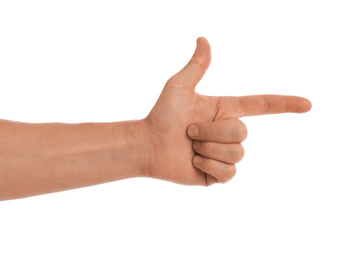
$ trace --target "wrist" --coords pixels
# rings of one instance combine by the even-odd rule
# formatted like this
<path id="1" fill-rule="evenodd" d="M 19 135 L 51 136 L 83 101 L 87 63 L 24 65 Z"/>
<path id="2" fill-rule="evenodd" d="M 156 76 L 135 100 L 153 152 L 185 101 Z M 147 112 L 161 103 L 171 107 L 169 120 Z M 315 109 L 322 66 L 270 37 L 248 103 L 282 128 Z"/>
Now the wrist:
<path id="1" fill-rule="evenodd" d="M 112 142 L 112 157 L 113 161 L 112 165 L 113 167 L 112 171 L 116 180 L 134 177 L 144 177 L 148 176 L 149 168 L 149 158 L 151 146 L 150 143 L 150 138 L 147 126 L 144 119 L 137 120 L 118 122 L 111 123 Z"/>

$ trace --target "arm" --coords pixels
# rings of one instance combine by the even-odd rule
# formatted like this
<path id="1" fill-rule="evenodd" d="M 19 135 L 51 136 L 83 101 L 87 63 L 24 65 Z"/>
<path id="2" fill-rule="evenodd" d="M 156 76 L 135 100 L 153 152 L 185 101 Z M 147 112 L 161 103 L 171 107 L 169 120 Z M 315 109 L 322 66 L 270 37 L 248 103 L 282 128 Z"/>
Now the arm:
<path id="1" fill-rule="evenodd" d="M 34 123 L 25 123 L 0 120 L 0 200 L 11 199 L 65 190 L 144 175 L 147 165 L 147 146 L 143 130 L 144 124 L 143 120 L 112 123 L 87 123 L 73 124 L 51 123 L 40 124 Z"/>
<path id="2" fill-rule="evenodd" d="M 204 75 L 209 66 L 211 58 L 210 45 L 206 39 L 199 38 L 194 56 L 183 69 L 168 80 L 157 102 L 147 117 L 142 120 L 116 123 L 50 124 L 32 124 L 7 121 L 0 121 L 0 199 L 7 199 L 23 197 L 81 187 L 138 176 L 150 177 L 187 185 L 209 186 L 215 183 L 226 183 L 236 174 L 235 164 L 241 160 L 244 152 L 241 143 L 248 136 L 246 127 L 239 117 L 290 112 L 295 113 L 304 113 L 311 109 L 311 102 L 303 97 L 275 95 L 263 95 L 239 97 L 215 97 L 199 95 L 195 91 L 195 87 Z"/>

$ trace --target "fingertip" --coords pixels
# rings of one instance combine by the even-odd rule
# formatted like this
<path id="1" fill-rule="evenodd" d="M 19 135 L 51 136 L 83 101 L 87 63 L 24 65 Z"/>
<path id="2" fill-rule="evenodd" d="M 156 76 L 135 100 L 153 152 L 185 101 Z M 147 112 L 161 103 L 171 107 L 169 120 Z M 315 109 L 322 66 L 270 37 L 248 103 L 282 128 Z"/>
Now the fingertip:
<path id="1" fill-rule="evenodd" d="M 312 107 L 312 105 L 311 101 L 303 97 L 296 96 L 292 96 L 288 97 L 287 95 L 286 99 L 287 103 L 286 104 L 287 111 L 285 112 L 300 113 L 304 113 L 310 111 Z"/>
<path id="2" fill-rule="evenodd" d="M 297 112 L 300 113 L 305 113 L 311 110 L 312 106 L 312 105 L 311 101 L 305 98 L 301 98 L 303 97 L 299 98 L 301 99 L 299 103 L 298 102 Z"/>
<path id="3" fill-rule="evenodd" d="M 307 112 L 311 110 L 312 108 L 312 102 L 309 100 L 305 98 L 304 101 L 305 104 L 304 105 L 305 111 L 303 112 Z"/>
<path id="4" fill-rule="evenodd" d="M 203 37 L 198 37 L 196 41 L 196 49 L 193 58 L 193 60 L 197 63 L 201 65 L 206 69 L 208 68 L 211 62 L 211 48 L 209 43 L 207 39 Z"/>
<path id="5" fill-rule="evenodd" d="M 191 59 L 182 70 L 177 73 L 172 77 L 170 79 L 167 83 L 168 86 L 175 86 L 178 88 L 188 88 L 195 89 L 196 86 L 203 77 L 211 62 L 211 49 L 208 41 L 203 37 L 197 37 L 197 43 L 195 51 Z"/>
<path id="6" fill-rule="evenodd" d="M 200 42 L 208 42 L 208 41 L 205 37 L 201 36 L 199 37 L 198 37 L 196 41 L 197 43 L 198 45 L 199 43 Z"/>

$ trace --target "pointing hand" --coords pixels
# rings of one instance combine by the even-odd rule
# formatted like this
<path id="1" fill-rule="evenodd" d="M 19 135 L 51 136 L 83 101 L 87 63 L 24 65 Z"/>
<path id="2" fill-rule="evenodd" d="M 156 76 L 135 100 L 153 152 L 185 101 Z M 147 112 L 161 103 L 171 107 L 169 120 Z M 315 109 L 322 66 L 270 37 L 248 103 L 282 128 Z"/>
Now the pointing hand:
<path id="1" fill-rule="evenodd" d="M 208 186 L 215 183 L 224 183 L 231 179 L 236 173 L 235 164 L 242 159 L 244 152 L 241 142 L 245 140 L 247 133 L 247 129 L 244 123 L 238 119 L 239 117 L 289 112 L 298 113 L 308 112 L 311 108 L 311 102 L 303 97 L 276 95 L 265 95 L 234 97 L 230 96 L 218 97 L 200 95 L 195 92 L 195 87 L 202 78 L 209 66 L 211 59 L 210 47 L 208 41 L 200 36 L 197 40 L 196 50 L 190 61 L 183 69 L 168 80 L 157 102 L 147 117 L 143 120 L 147 129 L 150 145 L 147 155 L 149 164 L 146 176 L 188 185 L 199 185 Z"/>

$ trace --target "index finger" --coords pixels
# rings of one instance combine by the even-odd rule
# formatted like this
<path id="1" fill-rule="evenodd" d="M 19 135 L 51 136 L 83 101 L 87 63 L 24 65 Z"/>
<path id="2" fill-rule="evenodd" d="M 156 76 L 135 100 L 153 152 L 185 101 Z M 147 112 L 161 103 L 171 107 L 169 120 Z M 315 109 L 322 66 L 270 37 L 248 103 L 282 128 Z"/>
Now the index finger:
<path id="1" fill-rule="evenodd" d="M 302 113 L 307 112 L 311 109 L 312 105 L 308 99 L 301 97 L 296 96 L 278 95 L 255 95 L 251 96 L 234 97 L 237 108 L 234 112 L 230 111 L 232 117 L 239 117 L 261 115 L 270 114 L 285 113 L 289 112 L 294 113 Z"/>

